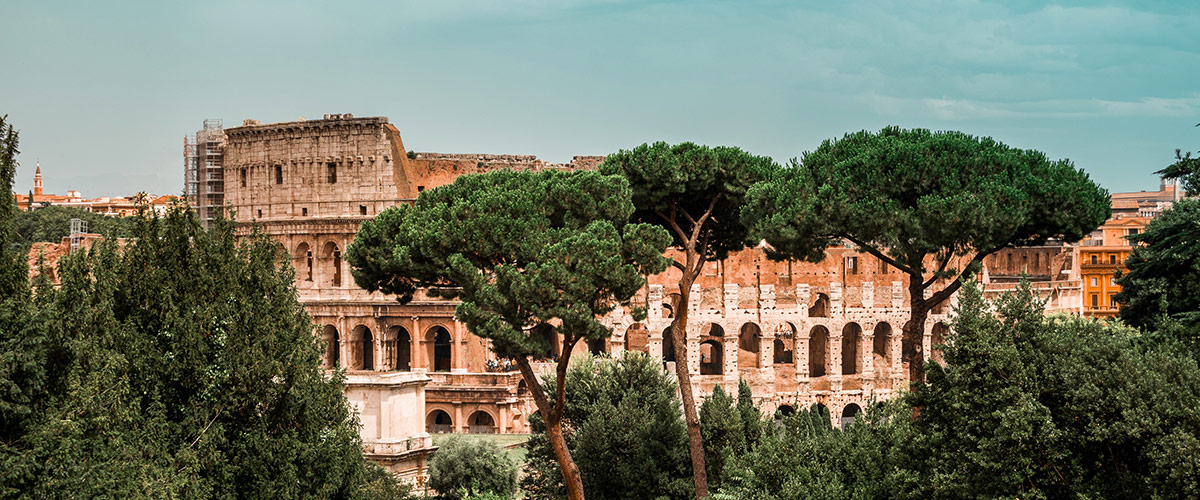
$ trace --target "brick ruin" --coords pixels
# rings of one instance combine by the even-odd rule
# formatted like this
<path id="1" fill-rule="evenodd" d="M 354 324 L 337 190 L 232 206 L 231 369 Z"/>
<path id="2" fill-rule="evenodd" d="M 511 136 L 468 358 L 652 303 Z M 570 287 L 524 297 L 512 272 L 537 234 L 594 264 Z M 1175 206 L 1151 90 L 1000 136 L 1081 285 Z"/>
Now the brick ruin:
<path id="1" fill-rule="evenodd" d="M 362 223 L 390 206 L 414 201 L 419 192 L 452 182 L 459 175 L 503 169 L 593 169 L 604 157 L 579 155 L 566 165 L 523 155 L 409 153 L 397 129 L 384 118 L 329 115 L 324 119 L 262 125 L 248 120 L 243 127 L 228 128 L 224 162 L 225 199 L 235 212 L 243 233 L 254 223 L 285 246 L 292 256 L 300 299 L 318 326 L 316 334 L 327 342 L 326 365 L 340 364 L 348 370 L 347 392 L 364 417 L 364 441 L 379 460 L 423 468 L 429 432 L 529 433 L 527 418 L 535 409 L 519 374 L 494 358 L 485 340 L 475 336 L 453 317 L 456 303 L 420 295 L 404 306 L 391 297 L 357 288 L 341 255 Z M 749 381 L 764 413 L 787 412 L 813 404 L 826 405 L 834 419 L 851 418 L 869 403 L 894 397 L 909 381 L 899 353 L 908 348 L 900 333 L 907 318 L 905 276 L 872 257 L 849 248 L 832 248 L 823 263 L 769 262 L 761 249 L 750 249 L 707 265 L 687 304 L 677 304 L 675 269 L 651 278 L 637 298 L 651 312 L 644 322 L 635 322 L 620 310 L 604 319 L 614 330 L 609 341 L 577 346 L 578 350 L 615 354 L 634 349 L 675 364 L 664 332 L 678 308 L 688 307 L 687 358 L 697 396 L 708 395 L 716 384 L 733 389 L 741 377 Z M 941 341 L 951 304 L 943 304 L 931 314 L 919 341 L 925 354 Z M 1036 251 L 1052 286 L 1045 293 L 1056 298 L 1060 293 L 1055 274 L 1063 247 L 1050 247 Z M 402 409 L 386 387 L 417 383 L 427 379 L 422 402 L 413 395 Z M 405 382 L 380 382 L 407 373 Z"/>

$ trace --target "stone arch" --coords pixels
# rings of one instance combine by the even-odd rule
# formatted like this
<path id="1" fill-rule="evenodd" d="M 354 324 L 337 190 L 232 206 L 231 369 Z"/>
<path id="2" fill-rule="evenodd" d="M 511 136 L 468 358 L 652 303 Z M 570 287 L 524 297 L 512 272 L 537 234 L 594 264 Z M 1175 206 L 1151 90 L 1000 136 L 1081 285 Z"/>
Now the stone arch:
<path id="1" fill-rule="evenodd" d="M 858 355 L 862 329 L 856 322 L 849 322 L 844 326 L 842 334 L 842 360 L 841 373 L 845 375 L 862 374 L 862 367 Z"/>
<path id="2" fill-rule="evenodd" d="M 340 287 L 342 282 L 341 260 L 341 251 L 337 244 L 332 241 L 328 241 L 324 245 L 322 249 L 321 255 L 323 259 L 329 262 L 330 270 L 328 285 L 334 287 Z"/>
<path id="3" fill-rule="evenodd" d="M 411 348 L 411 337 L 407 329 L 401 326 L 392 326 L 388 341 L 391 345 L 389 363 L 392 370 L 407 371 L 412 369 Z"/>
<path id="4" fill-rule="evenodd" d="M 662 303 L 662 317 L 665 319 L 673 319 L 681 306 L 681 295 L 678 293 L 670 293 L 664 295 Z"/>
<path id="5" fill-rule="evenodd" d="M 796 411 L 795 411 L 794 407 L 788 404 L 783 404 L 785 405 L 781 405 L 777 408 L 776 415 L 779 417 L 788 417 L 794 415 Z"/>
<path id="6" fill-rule="evenodd" d="M 453 421 L 450 415 L 445 411 L 440 409 L 436 409 L 428 413 L 426 421 L 427 433 L 431 434 L 448 433 L 453 432 Z"/>
<path id="7" fill-rule="evenodd" d="M 777 327 L 773 347 L 773 364 L 791 364 L 795 362 L 795 342 L 797 331 L 796 326 L 790 322 L 785 321 Z"/>
<path id="8" fill-rule="evenodd" d="M 943 322 L 938 321 L 933 327 L 931 331 L 931 346 L 930 359 L 935 362 L 944 365 L 943 352 L 941 345 L 945 344 L 947 335 L 949 332 L 949 327 Z"/>
<path id="9" fill-rule="evenodd" d="M 738 366 L 755 367 L 761 367 L 760 353 L 761 349 L 761 329 L 755 322 L 746 322 L 740 329 L 738 338 L 739 358 Z"/>
<path id="10" fill-rule="evenodd" d="M 433 371 L 450 371 L 452 367 L 452 339 L 448 330 L 444 326 L 438 325 L 429 329 L 426 334 L 426 338 L 429 348 L 430 369 Z"/>
<path id="11" fill-rule="evenodd" d="M 820 317 L 825 318 L 829 317 L 830 301 L 829 296 L 824 293 L 817 293 L 812 304 L 809 308 L 809 317 Z"/>
<path id="12" fill-rule="evenodd" d="M 488 412 L 484 410 L 477 410 L 468 417 L 468 429 L 470 434 L 494 434 L 497 432 L 496 419 Z"/>
<path id="13" fill-rule="evenodd" d="M 351 347 L 353 350 L 350 356 L 350 368 L 358 370 L 374 370 L 374 338 L 370 329 L 364 325 L 358 325 L 352 330 L 351 341 Z"/>
<path id="14" fill-rule="evenodd" d="M 829 336 L 829 331 L 824 325 L 815 325 L 810 333 L 809 344 L 809 373 L 810 377 L 820 377 L 828 374 L 826 368 L 827 362 L 826 358 L 828 350 Z"/>
<path id="15" fill-rule="evenodd" d="M 557 359 L 561 354 L 561 346 L 559 336 L 555 328 L 549 324 L 543 323 L 534 327 L 531 332 L 533 338 L 543 345 L 542 351 L 533 356 L 536 359 Z"/>
<path id="16" fill-rule="evenodd" d="M 884 370 L 890 370 L 892 361 L 892 326 L 886 322 L 880 322 L 875 327 L 873 333 L 873 346 L 872 350 L 873 358 L 873 364 L 877 372 Z"/>
<path id="17" fill-rule="evenodd" d="M 700 375 L 721 375 L 723 372 L 723 350 L 722 343 L 718 340 L 710 338 L 701 342 L 699 347 L 700 353 Z"/>
<path id="18" fill-rule="evenodd" d="M 625 351 L 638 352 L 649 354 L 649 332 L 645 325 L 641 323 L 634 323 L 626 330 L 625 337 Z"/>
<path id="19" fill-rule="evenodd" d="M 669 326 L 663 330 L 662 337 L 662 360 L 665 362 L 675 362 L 674 341 L 671 330 L 672 328 Z"/>
<path id="20" fill-rule="evenodd" d="M 340 336 L 336 327 L 332 325 L 325 325 L 322 332 L 322 340 L 325 346 L 325 353 L 324 360 L 325 368 L 332 369 L 338 366 L 340 361 Z"/>
<path id="21" fill-rule="evenodd" d="M 861 407 L 855 403 L 850 403 L 845 406 L 841 412 L 840 425 L 843 429 L 850 425 L 852 425 L 858 416 L 862 411 Z"/>
<path id="22" fill-rule="evenodd" d="M 310 283 L 314 281 L 313 274 L 313 252 L 307 242 L 300 242 L 297 246 L 292 256 L 293 260 L 293 266 L 296 271 L 297 279 L 301 282 L 306 283 Z"/>

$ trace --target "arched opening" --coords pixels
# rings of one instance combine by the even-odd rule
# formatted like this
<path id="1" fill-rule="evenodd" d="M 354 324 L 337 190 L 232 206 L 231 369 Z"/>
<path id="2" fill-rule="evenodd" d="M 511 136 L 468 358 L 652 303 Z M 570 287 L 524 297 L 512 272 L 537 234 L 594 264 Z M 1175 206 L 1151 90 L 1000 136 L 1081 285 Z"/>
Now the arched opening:
<path id="1" fill-rule="evenodd" d="M 793 352 L 782 339 L 775 339 L 773 343 L 774 356 L 773 363 L 776 364 L 789 364 L 793 363 Z"/>
<path id="2" fill-rule="evenodd" d="M 441 326 L 435 326 L 429 330 L 427 336 L 430 347 L 430 358 L 433 371 L 450 371 L 452 366 L 452 343 L 450 334 L 447 329 Z"/>
<path id="3" fill-rule="evenodd" d="M 826 366 L 826 357 L 828 346 L 829 332 L 824 326 L 818 325 L 810 331 L 809 348 L 809 373 L 810 377 L 819 377 L 827 375 Z"/>
<path id="4" fill-rule="evenodd" d="M 406 371 L 411 370 L 411 337 L 408 331 L 404 328 L 399 326 L 392 327 L 391 342 L 391 350 L 390 363 L 393 370 Z"/>
<path id="5" fill-rule="evenodd" d="M 528 392 L 528 388 L 523 378 L 522 380 L 519 381 L 517 388 L 517 395 L 520 396 L 525 394 Z"/>
<path id="6" fill-rule="evenodd" d="M 713 339 L 703 341 L 700 345 L 700 375 L 721 375 L 723 372 L 723 351 L 720 341 Z"/>
<path id="7" fill-rule="evenodd" d="M 341 259 L 341 252 L 339 247 L 334 242 L 330 241 L 325 244 L 322 251 L 322 257 L 327 261 L 330 268 L 330 278 L 328 284 L 333 287 L 340 287 L 342 282 Z"/>
<path id="8" fill-rule="evenodd" d="M 752 322 L 747 322 L 740 329 L 738 339 L 739 354 L 738 367 L 760 367 L 761 334 L 761 330 L 758 325 Z"/>
<path id="9" fill-rule="evenodd" d="M 351 346 L 353 350 L 350 361 L 351 369 L 374 370 L 374 345 L 372 332 L 367 326 L 359 325 L 352 331 L 352 340 L 353 344 Z"/>
<path id="10" fill-rule="evenodd" d="M 662 304 L 662 317 L 665 319 L 673 319 L 681 304 L 681 297 L 679 293 L 671 293 L 664 296 Z"/>
<path id="11" fill-rule="evenodd" d="M 850 375 L 862 373 L 858 354 L 861 334 L 861 328 L 857 323 L 851 322 L 845 325 L 842 334 L 842 364 L 841 371 L 843 375 Z"/>
<path id="12" fill-rule="evenodd" d="M 469 433 L 474 434 L 496 434 L 496 426 L 493 417 L 487 412 L 481 410 L 473 413 L 468 419 Z"/>
<path id="13" fill-rule="evenodd" d="M 589 340 L 587 343 L 589 351 L 592 355 L 601 355 L 607 353 L 606 339 L 597 339 L 593 340 Z"/>
<path id="14" fill-rule="evenodd" d="M 944 365 L 943 352 L 942 346 L 946 341 L 946 336 L 949 331 L 949 327 L 942 322 L 938 322 L 933 327 L 931 333 L 931 349 L 930 358 L 935 362 Z"/>
<path id="15" fill-rule="evenodd" d="M 813 303 L 809 309 L 809 317 L 829 317 L 830 300 L 828 295 L 823 293 L 818 293 Z"/>
<path id="16" fill-rule="evenodd" d="M 664 362 L 674 362 L 675 358 L 674 345 L 671 326 L 663 330 L 662 337 L 662 358 Z"/>
<path id="17" fill-rule="evenodd" d="M 296 269 L 297 279 L 303 282 L 313 282 L 313 254 L 311 249 L 307 242 L 301 242 L 296 248 L 293 257 L 293 267 Z"/>
<path id="18" fill-rule="evenodd" d="M 543 360 L 548 359 L 553 360 L 557 360 L 560 355 L 560 348 L 559 336 L 553 326 L 544 323 L 534 327 L 531 333 L 532 338 L 538 342 L 541 346 L 541 351 L 533 357 L 538 360 Z"/>
<path id="19" fill-rule="evenodd" d="M 810 408 L 810 412 L 825 419 L 826 422 L 831 422 L 831 413 L 827 406 L 821 403 L 814 403 Z"/>
<path id="20" fill-rule="evenodd" d="M 840 426 L 844 429 L 853 423 L 862 410 L 856 403 L 850 403 L 843 409 L 840 420 Z"/>
<path id="21" fill-rule="evenodd" d="M 442 410 L 434 410 L 427 415 L 427 432 L 431 434 L 449 433 L 453 431 L 453 423 L 449 414 Z"/>
<path id="22" fill-rule="evenodd" d="M 626 330 L 625 339 L 625 351 L 638 352 L 649 354 L 649 346 L 648 329 L 641 323 L 635 323 Z"/>
<path id="23" fill-rule="evenodd" d="M 322 340 L 325 345 L 325 368 L 332 369 L 338 366 L 340 354 L 340 340 L 338 330 L 332 325 L 325 325 L 322 334 Z"/>
<path id="24" fill-rule="evenodd" d="M 873 347 L 874 365 L 877 370 L 881 367 L 891 367 L 891 352 L 892 348 L 891 343 L 892 327 L 887 322 L 880 322 L 875 326 L 873 334 Z"/>
<path id="25" fill-rule="evenodd" d="M 793 406 L 784 404 L 779 406 L 776 413 L 777 417 L 787 417 L 791 416 L 795 414 L 795 410 Z"/>

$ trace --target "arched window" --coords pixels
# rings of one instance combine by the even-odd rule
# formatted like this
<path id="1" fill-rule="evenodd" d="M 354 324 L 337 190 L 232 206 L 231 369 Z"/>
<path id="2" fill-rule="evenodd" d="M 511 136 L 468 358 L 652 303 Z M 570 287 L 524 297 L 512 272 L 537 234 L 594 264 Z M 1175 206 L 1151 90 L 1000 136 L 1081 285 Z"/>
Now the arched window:
<path id="1" fill-rule="evenodd" d="M 341 259 L 341 252 L 339 246 L 331 241 L 325 244 L 322 251 L 322 257 L 327 261 L 330 268 L 330 273 L 329 286 L 336 287 L 340 287 L 342 282 Z"/>
<path id="2" fill-rule="evenodd" d="M 857 323 L 851 322 L 845 325 L 842 334 L 842 375 L 849 375 L 861 373 L 861 368 L 858 357 L 859 348 L 861 333 L 861 328 Z"/>
<path id="3" fill-rule="evenodd" d="M 944 364 L 942 345 L 946 343 L 946 335 L 949 331 L 948 326 L 941 322 L 937 322 L 933 327 L 931 334 L 931 351 L 930 356 L 933 361 L 940 364 Z"/>
<path id="4" fill-rule="evenodd" d="M 392 370 L 407 371 L 411 370 L 411 337 L 408 331 L 404 327 L 396 326 L 392 328 L 391 340 L 391 366 Z"/>
<path id="5" fill-rule="evenodd" d="M 293 258 L 293 266 L 296 270 L 297 278 L 303 282 L 313 282 L 313 256 L 312 251 L 307 242 L 301 242 L 296 248 Z"/>
<path id="6" fill-rule="evenodd" d="M 862 410 L 856 403 L 850 403 L 842 411 L 840 422 L 841 427 L 844 429 L 853 423 Z"/>
<path id="7" fill-rule="evenodd" d="M 428 339 L 430 347 L 430 359 L 432 362 L 433 371 L 450 371 L 452 366 L 452 347 L 451 336 L 447 329 L 441 326 L 436 326 L 429 330 L 428 334 Z"/>
<path id="8" fill-rule="evenodd" d="M 481 410 L 474 413 L 470 416 L 468 421 L 469 425 L 469 433 L 476 434 L 496 434 L 496 428 L 495 422 L 491 415 L 486 412 Z"/>
<path id="9" fill-rule="evenodd" d="M 671 362 L 675 361 L 674 345 L 671 326 L 663 330 L 662 337 L 662 358 L 664 362 Z"/>
<path id="10" fill-rule="evenodd" d="M 752 322 L 747 322 L 740 328 L 738 340 L 739 348 L 739 352 L 738 367 L 760 367 L 761 360 L 759 355 L 761 348 L 761 330 L 758 325 Z"/>
<path id="11" fill-rule="evenodd" d="M 434 410 L 427 415 L 427 432 L 431 434 L 448 433 L 453 432 L 453 423 L 449 414 L 442 410 Z"/>
<path id="12" fill-rule="evenodd" d="M 824 326 L 818 325 L 810 331 L 809 348 L 809 375 L 812 377 L 819 377 L 827 375 L 826 364 L 826 356 L 828 348 L 829 334 L 828 330 Z"/>
<path id="13" fill-rule="evenodd" d="M 723 372 L 723 351 L 720 341 L 713 339 L 703 341 L 700 345 L 700 375 L 721 375 Z"/>
<path id="14" fill-rule="evenodd" d="M 809 309 L 809 317 L 829 317 L 829 307 L 830 301 L 828 295 L 822 293 L 818 293 L 814 302 Z"/>
<path id="15" fill-rule="evenodd" d="M 359 325 L 353 330 L 352 342 L 351 346 L 354 351 L 351 358 L 351 369 L 374 370 L 374 339 L 371 331 L 367 326 Z"/>
<path id="16" fill-rule="evenodd" d="M 325 368 L 330 369 L 338 366 L 340 354 L 340 340 L 338 330 L 332 325 L 327 325 L 323 327 L 322 338 L 326 348 L 325 361 Z"/>

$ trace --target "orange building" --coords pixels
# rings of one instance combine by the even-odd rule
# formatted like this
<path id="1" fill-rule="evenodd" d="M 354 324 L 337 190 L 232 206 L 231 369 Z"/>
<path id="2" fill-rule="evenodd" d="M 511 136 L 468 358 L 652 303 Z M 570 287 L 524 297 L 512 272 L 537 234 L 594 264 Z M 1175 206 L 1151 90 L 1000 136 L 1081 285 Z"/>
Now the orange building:
<path id="1" fill-rule="evenodd" d="M 1121 291 L 1121 287 L 1116 283 L 1116 273 L 1126 271 L 1125 264 L 1133 244 L 1126 237 L 1142 232 L 1149 221 L 1146 217 L 1138 216 L 1118 217 L 1107 221 L 1078 246 L 1080 271 L 1083 284 L 1083 316 L 1105 318 L 1117 316 L 1119 309 L 1114 295 Z"/>

